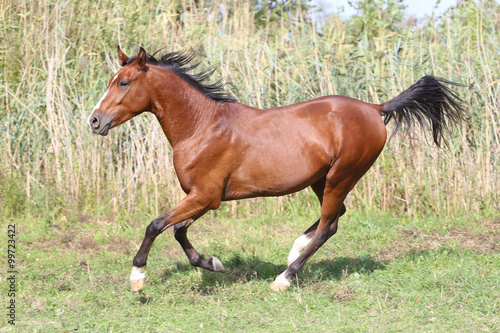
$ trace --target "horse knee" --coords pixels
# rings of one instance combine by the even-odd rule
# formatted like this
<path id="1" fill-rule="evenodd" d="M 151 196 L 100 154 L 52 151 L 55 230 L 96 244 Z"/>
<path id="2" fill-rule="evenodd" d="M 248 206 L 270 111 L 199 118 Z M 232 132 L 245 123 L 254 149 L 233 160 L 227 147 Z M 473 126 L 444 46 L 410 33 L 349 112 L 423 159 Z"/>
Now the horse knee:
<path id="1" fill-rule="evenodd" d="M 192 219 L 188 219 L 188 220 L 178 223 L 174 225 L 174 236 L 177 241 L 179 241 L 179 242 L 187 237 L 187 230 L 194 220 Z"/>
<path id="2" fill-rule="evenodd" d="M 152 221 L 148 226 L 146 229 L 146 235 L 154 236 L 155 237 L 162 233 L 163 229 L 165 225 L 165 219 L 160 216 Z"/>

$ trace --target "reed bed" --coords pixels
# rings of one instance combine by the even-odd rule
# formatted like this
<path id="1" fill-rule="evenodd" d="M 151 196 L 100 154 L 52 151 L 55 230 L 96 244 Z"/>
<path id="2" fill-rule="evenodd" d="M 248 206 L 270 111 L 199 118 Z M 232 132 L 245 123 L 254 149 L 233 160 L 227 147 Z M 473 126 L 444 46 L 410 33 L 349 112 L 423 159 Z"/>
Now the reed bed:
<path id="1" fill-rule="evenodd" d="M 453 216 L 499 212 L 500 114 L 500 11 L 491 10 L 497 3 L 464 1 L 459 8 L 453 8 L 440 18 L 430 18 L 417 24 L 401 18 L 393 23 L 380 8 L 346 20 L 333 15 L 319 20 L 299 7 L 281 9 L 271 20 L 256 19 L 255 9 L 250 2 L 216 0 L 210 1 L 122 1 L 106 0 L 90 2 L 36 0 L 2 1 L 0 28 L 0 125 L 4 134 L 0 139 L 1 170 L 0 193 L 4 213 L 58 214 L 68 207 L 86 214 L 127 214 L 140 209 L 156 216 L 185 196 L 178 184 L 172 164 L 171 149 L 153 115 L 144 114 L 115 129 L 105 138 L 91 134 L 85 120 L 106 89 L 109 79 L 118 68 L 115 49 L 118 43 L 128 55 L 134 55 L 140 45 L 150 52 L 165 47 L 166 51 L 195 49 L 206 66 L 219 66 L 215 79 L 224 78 L 230 91 L 243 103 L 262 108 L 289 104 L 329 94 L 340 94 L 375 103 L 381 103 L 397 95 L 426 73 L 467 85 L 454 90 L 468 103 L 469 119 L 452 132 L 447 149 L 437 149 L 418 132 L 403 140 L 398 135 L 389 143 L 375 165 L 358 184 L 347 199 L 348 209 L 391 211 L 395 214 Z M 253 212 L 317 212 L 317 204 L 311 190 L 280 198 L 255 199 L 224 205 L 220 213 L 246 217 Z"/>

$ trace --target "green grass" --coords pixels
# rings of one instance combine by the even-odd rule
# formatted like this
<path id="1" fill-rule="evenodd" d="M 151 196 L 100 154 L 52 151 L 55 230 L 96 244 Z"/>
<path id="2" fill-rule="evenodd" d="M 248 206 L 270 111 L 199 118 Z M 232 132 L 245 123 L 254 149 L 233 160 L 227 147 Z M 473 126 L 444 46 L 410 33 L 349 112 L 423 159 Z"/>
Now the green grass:
<path id="1" fill-rule="evenodd" d="M 190 240 L 201 253 L 218 256 L 225 265 L 226 273 L 214 273 L 191 267 L 171 232 L 166 232 L 158 238 L 153 247 L 148 261 L 146 285 L 142 293 L 130 293 L 128 279 L 132 261 L 149 219 L 143 216 L 134 221 L 97 219 L 87 216 L 76 216 L 49 221 L 33 218 L 13 222 L 22 226 L 17 238 L 19 265 L 17 326 L 4 326 L 1 332 L 131 332 L 293 332 L 368 332 L 432 331 L 443 332 L 491 332 L 500 330 L 499 301 L 500 266 L 498 226 L 500 221 L 498 217 L 456 220 L 405 220 L 385 214 L 362 214 L 349 212 L 342 218 L 339 233 L 327 242 L 309 262 L 287 292 L 277 293 L 270 291 L 269 285 L 275 277 L 285 269 L 286 257 L 293 241 L 313 221 L 312 217 L 293 218 L 288 214 L 271 218 L 255 216 L 247 220 L 203 218 L 190 228 Z M 91 270 L 82 265 L 84 261 Z"/>

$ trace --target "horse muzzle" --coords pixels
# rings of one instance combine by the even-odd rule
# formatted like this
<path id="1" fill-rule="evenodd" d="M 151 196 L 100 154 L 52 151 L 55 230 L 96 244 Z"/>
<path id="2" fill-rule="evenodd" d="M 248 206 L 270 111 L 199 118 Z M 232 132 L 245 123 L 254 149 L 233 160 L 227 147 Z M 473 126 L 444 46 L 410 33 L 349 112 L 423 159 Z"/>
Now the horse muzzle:
<path id="1" fill-rule="evenodd" d="M 99 118 L 95 116 L 91 116 L 88 120 L 88 124 L 91 129 L 93 133 L 103 135 L 101 136 L 106 136 L 109 132 L 111 121 L 107 122 L 100 120 L 99 119 Z"/>

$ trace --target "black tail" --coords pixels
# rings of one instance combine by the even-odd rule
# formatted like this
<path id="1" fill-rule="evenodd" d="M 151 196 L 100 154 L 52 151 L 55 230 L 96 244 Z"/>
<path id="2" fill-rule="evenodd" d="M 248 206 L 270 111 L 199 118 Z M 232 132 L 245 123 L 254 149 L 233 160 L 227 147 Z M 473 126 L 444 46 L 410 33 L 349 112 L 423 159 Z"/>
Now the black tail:
<path id="1" fill-rule="evenodd" d="M 423 128 L 430 123 L 432 130 L 433 140 L 438 147 L 445 134 L 450 132 L 450 125 L 456 124 L 465 119 L 465 110 L 463 106 L 464 102 L 451 90 L 445 84 L 459 86 L 464 86 L 440 78 L 436 78 L 432 76 L 424 76 L 409 88 L 393 99 L 382 104 L 382 111 L 381 113 L 384 117 L 384 123 L 386 124 L 393 118 L 395 119 L 396 127 L 391 137 L 399 130 L 404 123 L 405 129 L 405 136 L 416 122 Z"/>

